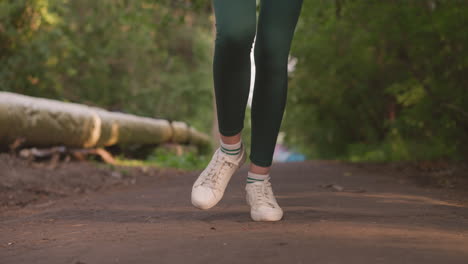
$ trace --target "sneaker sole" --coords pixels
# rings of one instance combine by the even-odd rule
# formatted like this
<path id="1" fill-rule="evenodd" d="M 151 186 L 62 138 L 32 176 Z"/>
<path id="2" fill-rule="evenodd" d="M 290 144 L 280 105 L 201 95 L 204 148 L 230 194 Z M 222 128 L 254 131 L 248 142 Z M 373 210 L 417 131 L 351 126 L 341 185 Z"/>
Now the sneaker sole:
<path id="1" fill-rule="evenodd" d="M 269 214 L 271 215 L 258 214 L 254 212 L 251 212 L 251 218 L 255 221 L 264 221 L 268 222 L 277 221 L 281 220 L 283 216 L 283 213 L 279 214 Z"/>

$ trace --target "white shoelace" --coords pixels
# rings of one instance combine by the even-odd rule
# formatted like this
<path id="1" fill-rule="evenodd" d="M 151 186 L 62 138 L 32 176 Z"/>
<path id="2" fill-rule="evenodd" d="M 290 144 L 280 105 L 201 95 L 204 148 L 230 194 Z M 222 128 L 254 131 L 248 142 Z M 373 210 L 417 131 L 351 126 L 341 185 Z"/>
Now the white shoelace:
<path id="1" fill-rule="evenodd" d="M 226 156 L 222 155 L 221 153 L 217 153 L 214 160 L 209 163 L 206 174 L 203 180 L 200 184 L 208 187 L 214 189 L 218 189 L 219 179 L 219 175 L 224 174 L 226 169 L 231 166 L 231 168 L 236 165 L 235 163 L 227 159 Z"/>
<path id="2" fill-rule="evenodd" d="M 259 184 L 253 184 L 255 190 L 254 195 L 255 193 L 255 202 L 257 206 L 262 205 L 268 206 L 272 208 L 276 208 L 276 204 L 274 202 L 274 198 L 273 193 L 271 187 L 271 183 L 270 183 L 267 178 L 263 183 Z"/>

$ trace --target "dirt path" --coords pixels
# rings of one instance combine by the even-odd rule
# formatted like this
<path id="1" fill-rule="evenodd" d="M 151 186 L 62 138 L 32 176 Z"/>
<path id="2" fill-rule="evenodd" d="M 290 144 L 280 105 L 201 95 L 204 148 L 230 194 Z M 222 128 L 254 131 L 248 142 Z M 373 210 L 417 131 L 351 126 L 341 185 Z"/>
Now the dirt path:
<path id="1" fill-rule="evenodd" d="M 10 210 L 0 215 L 0 263 L 74 263 L 323 263 L 468 263 L 468 202 L 456 198 L 457 194 L 446 190 L 420 187 L 393 177 L 377 174 L 352 166 L 335 162 L 310 161 L 301 163 L 275 164 L 272 173 L 274 190 L 285 213 L 284 220 L 276 223 L 257 223 L 250 220 L 244 197 L 243 185 L 246 166 L 234 176 L 223 200 L 214 208 L 208 211 L 201 211 L 192 207 L 190 203 L 190 190 L 198 172 L 176 175 L 169 177 L 158 176 L 136 184 L 100 192 L 66 198 L 50 204 L 31 205 L 19 210 Z"/>

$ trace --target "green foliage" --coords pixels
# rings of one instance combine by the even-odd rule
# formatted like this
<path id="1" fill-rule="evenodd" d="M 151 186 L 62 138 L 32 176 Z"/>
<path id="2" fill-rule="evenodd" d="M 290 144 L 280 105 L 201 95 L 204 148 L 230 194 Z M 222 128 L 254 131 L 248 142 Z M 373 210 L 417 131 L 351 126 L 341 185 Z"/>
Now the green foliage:
<path id="1" fill-rule="evenodd" d="M 211 155 L 201 155 L 195 152 L 184 152 L 181 156 L 177 155 L 170 151 L 166 149 L 161 148 L 157 148 L 148 158 L 145 163 L 156 165 L 162 167 L 170 167 L 183 169 L 190 170 L 196 170 L 205 168 L 208 164 L 211 158 Z"/>
<path id="2" fill-rule="evenodd" d="M 211 158 L 212 152 L 203 154 L 198 151 L 193 151 L 185 152 L 181 155 L 178 155 L 172 151 L 162 148 L 155 148 L 148 156 L 146 159 L 130 159 L 123 155 L 116 157 L 116 165 L 120 166 L 129 167 L 168 167 L 189 170 L 195 170 L 204 169 L 208 164 Z M 108 165 L 113 167 L 113 165 Z"/>
<path id="3" fill-rule="evenodd" d="M 284 126 L 289 144 L 302 145 L 302 151 L 315 158 L 336 158 L 352 160 L 404 160 L 427 159 L 444 157 L 457 159 L 468 158 L 468 82 L 466 78 L 468 71 L 468 31 L 466 25 L 468 21 L 468 7 L 461 1 L 390 1 L 312 0 L 305 1 L 293 44 L 292 55 L 298 58 L 297 70 L 292 77 Z"/>
<path id="4" fill-rule="evenodd" d="M 185 120 L 200 130 L 207 132 L 211 125 L 212 101 L 212 91 L 210 70 L 212 46 L 211 24 L 208 15 L 210 5 L 202 1 L 149 0 L 143 1 L 113 0 L 94 1 L 90 0 L 73 1 L 69 0 L 17 0 L 0 2 L 0 59 L 3 66 L 0 70 L 0 81 L 3 90 L 94 105 L 117 111 L 128 112 L 146 116 L 172 119 Z"/>

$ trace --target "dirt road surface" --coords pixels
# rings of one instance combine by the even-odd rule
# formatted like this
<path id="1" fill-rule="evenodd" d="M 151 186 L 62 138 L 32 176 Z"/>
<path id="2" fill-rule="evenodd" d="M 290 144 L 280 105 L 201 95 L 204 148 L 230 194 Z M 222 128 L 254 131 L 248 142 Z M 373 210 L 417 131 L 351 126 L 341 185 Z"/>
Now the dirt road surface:
<path id="1" fill-rule="evenodd" d="M 245 202 L 244 184 L 247 165 L 234 175 L 223 199 L 217 206 L 207 211 L 199 210 L 191 206 L 190 199 L 191 186 L 200 171 L 168 176 L 149 177 L 135 184 L 66 198 L 47 203 L 29 205 L 24 208 L 4 211 L 0 216 L 0 264 L 39 263 L 70 263 L 74 264 L 109 263 L 328 263 L 373 263 L 445 263 L 468 264 L 468 207 L 467 196 L 451 191 L 418 185 L 403 179 L 337 162 L 316 161 L 297 163 L 274 164 L 271 174 L 273 187 L 279 202 L 285 212 L 284 218 L 281 222 L 267 223 L 251 222 L 249 215 L 249 209 Z"/>

